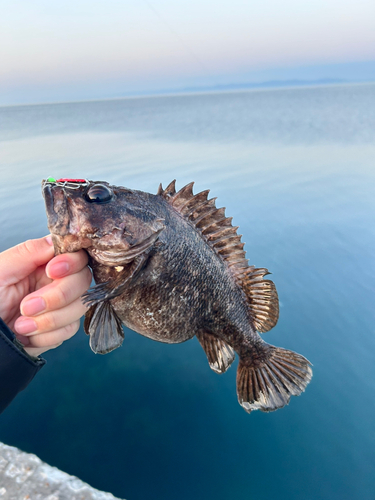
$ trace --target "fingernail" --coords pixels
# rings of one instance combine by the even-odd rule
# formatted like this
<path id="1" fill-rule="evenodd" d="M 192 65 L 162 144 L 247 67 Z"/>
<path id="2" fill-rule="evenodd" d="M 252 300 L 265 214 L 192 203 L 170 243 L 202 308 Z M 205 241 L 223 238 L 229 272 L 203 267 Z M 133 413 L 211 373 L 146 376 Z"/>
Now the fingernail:
<path id="1" fill-rule="evenodd" d="M 69 264 L 66 262 L 58 262 L 49 266 L 47 270 L 47 275 L 52 279 L 53 279 L 65 276 L 68 272 L 70 268 Z"/>
<path id="2" fill-rule="evenodd" d="M 50 236 L 48 236 L 44 239 L 46 240 L 48 244 L 52 246 L 53 244 L 52 237 Z"/>
<path id="3" fill-rule="evenodd" d="M 31 319 L 22 317 L 21 317 L 16 320 L 14 327 L 17 332 L 22 335 L 27 334 L 29 334 L 36 331 L 37 329 L 37 325 L 35 321 Z"/>
<path id="4" fill-rule="evenodd" d="M 45 310 L 46 309 L 46 305 L 45 300 L 41 297 L 35 297 L 24 302 L 21 306 L 21 313 L 25 316 L 32 316 Z"/>

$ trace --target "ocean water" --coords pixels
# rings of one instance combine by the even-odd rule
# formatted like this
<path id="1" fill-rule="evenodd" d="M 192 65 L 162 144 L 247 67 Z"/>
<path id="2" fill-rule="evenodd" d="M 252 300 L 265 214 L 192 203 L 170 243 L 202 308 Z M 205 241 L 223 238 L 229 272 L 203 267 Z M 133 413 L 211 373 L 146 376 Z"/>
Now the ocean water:
<path id="1" fill-rule="evenodd" d="M 29 386 L 0 417 L 0 440 L 31 453 L 98 488 L 130 500 L 226 500 L 230 498 L 249 500 L 373 500 L 375 496 L 375 337 L 374 333 L 375 94 L 375 85 L 356 85 L 176 96 L 0 108 L 0 206 L 1 250 L 22 241 L 47 234 L 46 218 L 40 188 L 42 177 L 83 177 L 156 193 L 160 181 L 164 186 L 175 178 L 178 188 L 193 180 L 196 192 L 209 188 L 240 229 L 250 263 L 271 270 L 281 303 L 279 323 L 263 337 L 267 342 L 300 352 L 313 363 L 314 376 L 305 393 L 277 412 L 246 414 L 236 401 L 235 379 L 237 362 L 221 377 L 210 370 L 197 339 L 178 345 L 159 344 L 127 330 L 123 347 L 105 356 L 93 355 L 83 331 L 59 348 L 45 354 L 48 363 Z"/>

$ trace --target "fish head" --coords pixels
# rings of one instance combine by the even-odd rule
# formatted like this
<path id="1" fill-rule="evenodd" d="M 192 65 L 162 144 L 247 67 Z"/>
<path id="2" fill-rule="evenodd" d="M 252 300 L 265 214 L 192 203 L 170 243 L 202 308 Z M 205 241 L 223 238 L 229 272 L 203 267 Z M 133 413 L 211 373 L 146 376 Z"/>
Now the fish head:
<path id="1" fill-rule="evenodd" d="M 164 228 L 163 220 L 144 206 L 141 192 L 111 185 L 103 181 L 92 181 L 81 179 L 66 179 L 54 180 L 48 179 L 42 181 L 42 190 L 45 201 L 49 230 L 51 234 L 56 254 L 77 251 L 84 248 L 94 260 L 102 264 L 113 267 L 129 263 L 136 257 L 151 247 L 158 238 L 160 233 Z"/>

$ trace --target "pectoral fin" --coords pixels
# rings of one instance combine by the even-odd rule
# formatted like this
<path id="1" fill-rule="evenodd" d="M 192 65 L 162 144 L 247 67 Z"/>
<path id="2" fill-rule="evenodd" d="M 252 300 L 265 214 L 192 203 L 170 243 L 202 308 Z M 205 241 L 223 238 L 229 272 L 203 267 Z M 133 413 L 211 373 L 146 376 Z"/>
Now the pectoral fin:
<path id="1" fill-rule="evenodd" d="M 94 353 L 105 354 L 121 346 L 124 339 L 124 333 L 122 327 L 122 323 L 120 319 L 109 301 L 105 301 L 91 307 L 85 315 L 84 328 L 86 334 L 90 335 L 90 347 Z"/>
<path id="2" fill-rule="evenodd" d="M 135 277 L 142 267 L 147 259 L 147 254 L 143 254 L 134 259 L 132 263 L 125 266 L 123 270 L 119 272 L 117 277 L 111 281 L 99 284 L 88 290 L 82 297 L 82 302 L 87 306 L 91 307 L 105 300 L 110 300 L 122 294 L 126 287 L 129 280 Z"/>
<path id="3" fill-rule="evenodd" d="M 225 372 L 229 367 L 235 358 L 234 352 L 232 348 L 227 344 L 223 341 L 217 337 L 207 332 L 203 332 L 196 335 L 199 341 L 207 356 L 210 367 L 215 372 L 220 374 Z"/>

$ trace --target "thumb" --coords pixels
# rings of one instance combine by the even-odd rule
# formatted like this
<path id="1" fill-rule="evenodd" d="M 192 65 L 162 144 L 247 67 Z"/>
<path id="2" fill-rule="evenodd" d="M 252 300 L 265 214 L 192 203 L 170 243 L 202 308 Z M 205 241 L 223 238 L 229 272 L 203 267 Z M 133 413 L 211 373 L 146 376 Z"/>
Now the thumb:
<path id="1" fill-rule="evenodd" d="M 51 236 L 38 239 L 28 240 L 5 251 L 0 254 L 0 286 L 8 286 L 17 283 L 32 273 L 40 266 L 44 265 L 54 257 L 54 249 Z"/>

